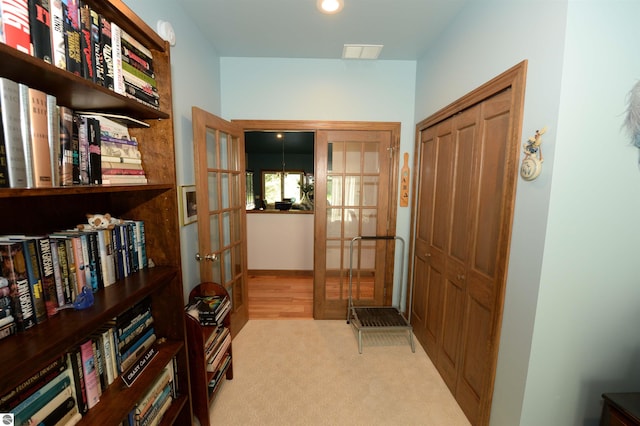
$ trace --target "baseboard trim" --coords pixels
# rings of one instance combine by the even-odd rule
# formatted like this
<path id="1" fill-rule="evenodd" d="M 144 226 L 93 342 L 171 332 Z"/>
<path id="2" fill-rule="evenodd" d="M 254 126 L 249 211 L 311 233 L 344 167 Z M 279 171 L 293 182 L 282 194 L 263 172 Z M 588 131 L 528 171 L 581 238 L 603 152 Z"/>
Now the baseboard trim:
<path id="1" fill-rule="evenodd" d="M 313 277 L 313 270 L 248 270 L 248 275 L 259 276 L 304 276 Z"/>

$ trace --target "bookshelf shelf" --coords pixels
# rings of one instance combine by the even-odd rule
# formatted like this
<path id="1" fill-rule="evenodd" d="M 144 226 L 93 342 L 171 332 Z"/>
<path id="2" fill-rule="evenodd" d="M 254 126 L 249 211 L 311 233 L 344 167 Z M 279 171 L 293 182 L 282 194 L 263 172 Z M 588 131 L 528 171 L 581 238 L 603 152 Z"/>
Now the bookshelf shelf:
<path id="1" fill-rule="evenodd" d="M 110 213 L 112 217 L 144 221 L 147 256 L 155 266 L 132 274 L 94 294 L 94 305 L 86 310 L 67 309 L 26 331 L 0 340 L 0 362 L 6 368 L 0 369 L 0 398 L 12 391 L 86 340 L 108 321 L 120 315 L 145 298 L 150 298 L 156 336 L 162 343 L 157 346 L 159 352 L 131 387 L 126 387 L 120 377 L 104 390 L 99 403 L 84 414 L 80 424 L 121 425 L 139 399 L 143 396 L 167 363 L 174 359 L 178 397 L 174 399 L 162 420 L 161 425 L 190 425 L 193 421 L 182 281 L 178 202 L 176 181 L 170 52 L 169 45 L 120 0 L 87 0 L 87 4 L 107 19 L 115 23 L 152 52 L 155 77 L 161 108 L 155 109 L 0 43 L 0 77 L 4 77 L 55 96 L 58 105 L 77 110 L 126 115 L 146 122 L 150 127 L 130 128 L 130 134 L 138 140 L 142 163 L 149 183 L 138 185 L 97 185 L 18 189 L 0 189 L 0 210 L 4 212 L 0 225 L 0 235 L 12 234 L 43 235 L 86 223 L 86 214 Z"/>
<path id="2" fill-rule="evenodd" d="M 189 360 L 191 379 L 191 384 L 194 413 L 198 418 L 202 426 L 209 426 L 209 407 L 215 398 L 224 379 L 231 380 L 233 376 L 233 367 L 232 346 L 230 343 L 226 353 L 231 359 L 222 372 L 218 381 L 211 390 L 209 384 L 216 374 L 207 370 L 207 363 L 208 359 L 205 353 L 207 341 L 218 331 L 219 326 L 202 326 L 199 321 L 189 314 L 185 313 L 189 351 Z M 188 301 L 192 302 L 197 296 L 218 296 L 229 297 L 227 292 L 220 284 L 209 282 L 198 284 L 190 293 Z M 230 328 L 230 312 L 221 319 L 222 327 Z M 214 371 L 221 367 L 225 361 L 224 355 L 221 361 L 215 366 Z"/>

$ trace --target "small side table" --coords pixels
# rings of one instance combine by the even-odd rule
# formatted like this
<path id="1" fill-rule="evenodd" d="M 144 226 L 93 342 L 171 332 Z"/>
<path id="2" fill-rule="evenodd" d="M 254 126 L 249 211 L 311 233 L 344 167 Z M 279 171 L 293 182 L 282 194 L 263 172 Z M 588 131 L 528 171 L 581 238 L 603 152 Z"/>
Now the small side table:
<path id="1" fill-rule="evenodd" d="M 602 395 L 604 402 L 600 424 L 600 426 L 636 426 L 640 425 L 640 392 L 636 393 L 606 393 Z"/>

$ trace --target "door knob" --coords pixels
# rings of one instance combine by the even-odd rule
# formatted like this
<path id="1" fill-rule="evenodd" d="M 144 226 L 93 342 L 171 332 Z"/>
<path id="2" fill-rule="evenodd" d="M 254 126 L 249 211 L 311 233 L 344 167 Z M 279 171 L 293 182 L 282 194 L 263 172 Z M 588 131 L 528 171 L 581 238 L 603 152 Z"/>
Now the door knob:
<path id="1" fill-rule="evenodd" d="M 203 256 L 200 255 L 200 253 L 196 253 L 195 257 L 197 261 L 214 261 L 218 259 L 217 255 L 215 254 L 210 254 Z"/>

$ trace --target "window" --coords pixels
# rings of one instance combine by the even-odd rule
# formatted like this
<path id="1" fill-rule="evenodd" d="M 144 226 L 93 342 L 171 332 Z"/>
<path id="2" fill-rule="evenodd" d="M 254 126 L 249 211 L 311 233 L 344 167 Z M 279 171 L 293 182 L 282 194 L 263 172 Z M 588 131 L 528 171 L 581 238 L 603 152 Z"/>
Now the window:
<path id="1" fill-rule="evenodd" d="M 283 201 L 283 199 L 289 199 L 293 202 L 299 201 L 302 196 L 301 184 L 304 178 L 304 172 L 300 171 L 288 171 L 284 173 L 284 180 L 282 171 L 262 171 L 262 178 L 263 192 L 265 202 L 270 203 Z"/>

